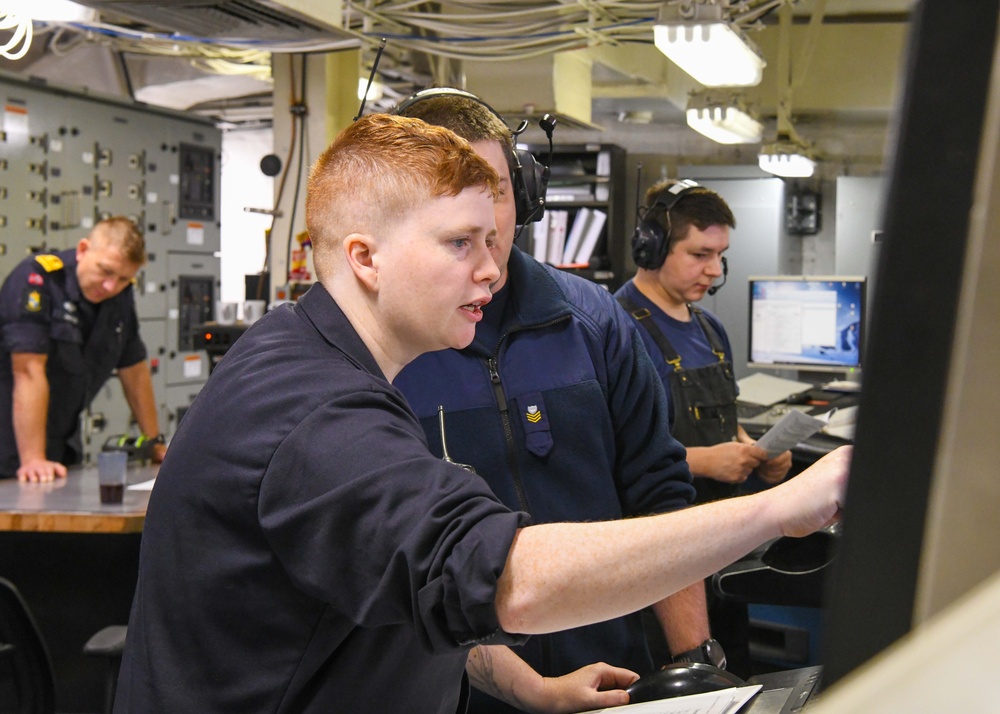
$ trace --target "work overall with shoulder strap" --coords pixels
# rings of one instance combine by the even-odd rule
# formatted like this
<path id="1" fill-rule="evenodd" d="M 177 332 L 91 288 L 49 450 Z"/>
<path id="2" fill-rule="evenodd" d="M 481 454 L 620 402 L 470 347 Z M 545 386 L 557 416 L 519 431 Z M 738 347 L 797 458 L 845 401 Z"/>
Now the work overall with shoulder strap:
<path id="1" fill-rule="evenodd" d="M 686 447 L 712 446 L 737 439 L 736 384 L 732 364 L 727 360 L 721 339 L 699 308 L 688 303 L 688 309 L 701 328 L 713 353 L 718 357 L 718 362 L 695 368 L 683 368 L 682 359 L 653 319 L 649 310 L 637 306 L 629 300 L 619 298 L 620 302 L 638 324 L 648 332 L 662 352 L 664 359 L 672 368 L 669 377 L 669 388 L 674 417 L 671 434 Z M 694 478 L 698 502 L 702 503 L 736 495 L 739 486 L 704 478 Z"/>

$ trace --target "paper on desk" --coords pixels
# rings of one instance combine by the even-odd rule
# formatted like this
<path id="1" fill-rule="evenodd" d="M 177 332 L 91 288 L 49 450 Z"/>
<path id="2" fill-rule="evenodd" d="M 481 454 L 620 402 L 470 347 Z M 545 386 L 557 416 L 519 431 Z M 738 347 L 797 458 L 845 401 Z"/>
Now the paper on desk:
<path id="1" fill-rule="evenodd" d="M 582 714 L 735 714 L 754 695 L 761 689 L 761 685 L 751 685 L 742 687 L 726 689 L 713 692 L 671 698 L 587 712 Z"/>
<path id="2" fill-rule="evenodd" d="M 768 457 L 770 459 L 791 448 L 818 431 L 826 424 L 829 416 L 836 410 L 832 410 L 821 418 L 814 417 L 796 409 L 790 409 L 787 413 L 756 442 L 757 446 L 767 451 Z"/>
<path id="3" fill-rule="evenodd" d="M 785 400 L 790 396 L 812 388 L 812 384 L 785 379 L 762 373 L 754 373 L 737 381 L 739 388 L 739 401 L 764 406 L 769 406 Z"/>
<path id="4" fill-rule="evenodd" d="M 127 488 L 129 490 L 146 491 L 151 491 L 155 482 L 155 478 L 146 481 L 128 485 Z"/>

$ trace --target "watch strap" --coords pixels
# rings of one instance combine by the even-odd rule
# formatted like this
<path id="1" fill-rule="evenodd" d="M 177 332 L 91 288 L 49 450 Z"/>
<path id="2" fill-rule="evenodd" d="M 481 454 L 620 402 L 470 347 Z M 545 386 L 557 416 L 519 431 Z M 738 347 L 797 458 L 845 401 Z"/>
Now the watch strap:
<path id="1" fill-rule="evenodd" d="M 714 639 L 708 639 L 696 647 L 676 655 L 671 658 L 674 663 L 686 662 L 701 663 L 715 666 L 725 670 L 726 664 L 726 658 L 725 653 L 720 643 Z"/>

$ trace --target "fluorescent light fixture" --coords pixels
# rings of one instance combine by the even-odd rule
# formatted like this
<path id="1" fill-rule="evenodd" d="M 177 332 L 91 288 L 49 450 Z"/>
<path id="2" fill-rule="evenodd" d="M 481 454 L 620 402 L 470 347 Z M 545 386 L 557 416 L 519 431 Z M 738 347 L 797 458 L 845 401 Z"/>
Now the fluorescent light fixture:
<path id="1" fill-rule="evenodd" d="M 2 5 L 7 12 L 41 22 L 86 22 L 93 21 L 97 16 L 96 10 L 65 0 L 2 0 Z"/>
<path id="2" fill-rule="evenodd" d="M 682 16 L 678 7 L 665 4 L 660 8 L 658 21 L 654 26 L 654 44 L 661 52 L 700 83 L 709 87 L 736 86 L 754 86 L 760 83 L 765 61 L 753 44 L 725 15 L 721 5 L 697 5 L 689 16 Z"/>
<path id="3" fill-rule="evenodd" d="M 716 97 L 706 94 L 692 94 L 689 100 L 686 112 L 686 117 L 689 127 L 718 143 L 727 144 L 739 144 L 760 143 L 764 128 L 747 107 L 741 98 L 735 95 L 727 97 Z"/>
<path id="4" fill-rule="evenodd" d="M 366 88 L 368 84 L 368 77 L 359 78 L 357 94 L 359 100 L 364 99 L 367 101 L 376 101 L 382 99 L 384 92 L 383 85 L 379 82 L 373 81 L 367 92 L 367 97 L 365 96 Z"/>
<path id="5" fill-rule="evenodd" d="M 759 165 L 761 169 L 778 176 L 789 178 L 804 178 L 812 176 L 816 167 L 816 162 L 807 148 L 800 144 L 793 142 L 777 142 L 763 146 L 758 156 Z"/>

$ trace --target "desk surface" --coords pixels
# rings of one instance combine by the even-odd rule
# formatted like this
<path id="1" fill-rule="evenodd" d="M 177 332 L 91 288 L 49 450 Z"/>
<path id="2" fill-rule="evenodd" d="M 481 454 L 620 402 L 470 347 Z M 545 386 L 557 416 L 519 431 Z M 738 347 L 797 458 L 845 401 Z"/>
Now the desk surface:
<path id="1" fill-rule="evenodd" d="M 100 503 L 97 466 L 70 467 L 68 477 L 47 483 L 22 483 L 14 479 L 0 479 L 0 531 L 28 531 L 74 533 L 137 533 L 142 531 L 150 490 L 126 490 L 122 504 L 104 505 Z M 141 483 L 156 477 L 158 466 L 129 465 L 127 478 L 129 484 Z"/>

